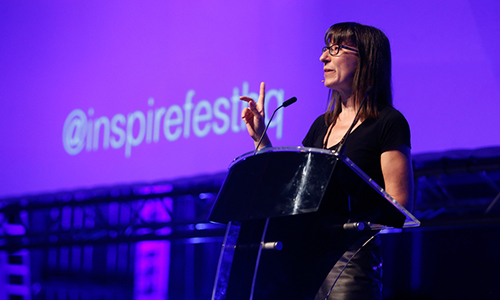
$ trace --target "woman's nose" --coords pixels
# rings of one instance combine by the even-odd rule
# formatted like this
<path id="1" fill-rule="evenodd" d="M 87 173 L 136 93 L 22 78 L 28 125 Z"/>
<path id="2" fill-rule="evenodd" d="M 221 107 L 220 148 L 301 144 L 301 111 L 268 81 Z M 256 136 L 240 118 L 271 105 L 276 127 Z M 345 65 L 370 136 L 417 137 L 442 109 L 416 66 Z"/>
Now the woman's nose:
<path id="1" fill-rule="evenodd" d="M 328 53 L 329 55 L 328 51 L 326 51 L 322 53 L 319 59 L 320 59 L 320 61 L 324 63 L 328 61 L 329 56 Z"/>

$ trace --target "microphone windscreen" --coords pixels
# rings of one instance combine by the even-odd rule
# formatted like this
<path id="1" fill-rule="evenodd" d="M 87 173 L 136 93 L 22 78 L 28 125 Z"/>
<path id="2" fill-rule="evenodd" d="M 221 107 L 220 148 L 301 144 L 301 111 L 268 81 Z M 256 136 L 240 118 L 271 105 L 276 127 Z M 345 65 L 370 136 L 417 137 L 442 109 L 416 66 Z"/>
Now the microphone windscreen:
<path id="1" fill-rule="evenodd" d="M 286 107 L 296 102 L 297 100 L 297 98 L 295 97 L 293 97 L 287 100 L 283 103 L 283 107 Z"/>

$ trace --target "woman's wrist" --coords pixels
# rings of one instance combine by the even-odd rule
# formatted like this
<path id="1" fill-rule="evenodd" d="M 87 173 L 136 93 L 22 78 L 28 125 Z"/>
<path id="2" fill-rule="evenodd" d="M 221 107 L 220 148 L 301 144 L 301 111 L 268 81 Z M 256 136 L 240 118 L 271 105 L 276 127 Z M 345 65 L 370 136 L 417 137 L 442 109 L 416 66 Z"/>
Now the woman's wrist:
<path id="1" fill-rule="evenodd" d="M 272 147 L 272 144 L 267 135 L 262 139 L 262 140 L 259 146 L 258 141 L 254 141 L 256 149 L 258 147 L 260 147 L 256 150 L 260 150 L 264 148 L 271 147 Z"/>

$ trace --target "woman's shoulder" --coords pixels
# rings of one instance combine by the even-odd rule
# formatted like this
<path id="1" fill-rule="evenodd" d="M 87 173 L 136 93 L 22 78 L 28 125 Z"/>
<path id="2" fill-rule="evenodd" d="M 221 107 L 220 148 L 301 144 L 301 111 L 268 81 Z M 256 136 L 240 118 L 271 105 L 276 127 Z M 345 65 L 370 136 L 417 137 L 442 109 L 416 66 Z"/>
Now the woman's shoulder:
<path id="1" fill-rule="evenodd" d="M 312 128 L 319 129 L 325 127 L 326 127 L 325 116 L 325 114 L 321 114 L 323 115 L 318 116 L 312 124 L 311 126 L 311 130 Z"/>
<path id="2" fill-rule="evenodd" d="M 383 142 L 384 147 L 381 151 L 386 151 L 394 148 L 401 145 L 407 145 L 411 148 L 410 133 L 410 128 L 408 123 L 406 119 L 402 113 L 396 109 L 392 107 L 386 107 L 380 111 L 379 116 L 379 120 L 376 127 Z"/>
<path id="3" fill-rule="evenodd" d="M 402 121 L 406 122 L 406 118 L 404 116 L 400 111 L 395 108 L 391 106 L 386 106 L 380 110 L 379 113 L 378 119 L 381 121 L 399 120 Z"/>
<path id="4" fill-rule="evenodd" d="M 310 127 L 308 132 L 302 142 L 303 146 L 308 147 L 319 147 L 321 146 L 317 143 L 320 143 L 322 139 L 318 142 L 318 138 L 323 136 L 326 131 L 325 115 L 323 114 L 318 117 L 315 120 Z"/>
<path id="5" fill-rule="evenodd" d="M 402 113 L 398 110 L 392 106 L 386 105 L 388 106 L 385 106 L 379 110 L 379 114 L 382 115 L 402 115 Z"/>

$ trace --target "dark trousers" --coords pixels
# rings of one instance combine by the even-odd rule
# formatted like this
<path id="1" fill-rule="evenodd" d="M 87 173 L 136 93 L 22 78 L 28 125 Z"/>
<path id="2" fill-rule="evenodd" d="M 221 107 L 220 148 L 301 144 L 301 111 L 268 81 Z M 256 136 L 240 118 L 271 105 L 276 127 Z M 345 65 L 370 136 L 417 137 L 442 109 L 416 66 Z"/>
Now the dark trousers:
<path id="1" fill-rule="evenodd" d="M 373 240 L 368 243 L 356 254 L 357 249 L 349 249 L 334 266 L 328 275 L 315 298 L 315 300 L 382 300 L 382 259 L 380 245 L 380 240 L 377 235 Z M 352 260 L 346 265 L 346 264 L 352 256 Z"/>

